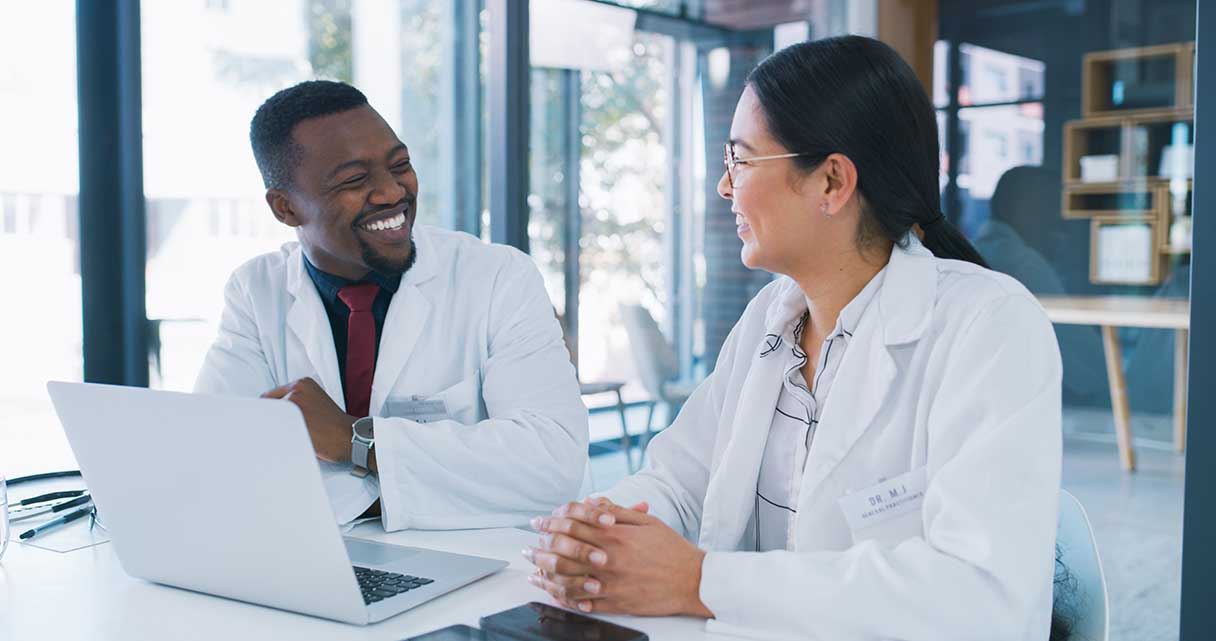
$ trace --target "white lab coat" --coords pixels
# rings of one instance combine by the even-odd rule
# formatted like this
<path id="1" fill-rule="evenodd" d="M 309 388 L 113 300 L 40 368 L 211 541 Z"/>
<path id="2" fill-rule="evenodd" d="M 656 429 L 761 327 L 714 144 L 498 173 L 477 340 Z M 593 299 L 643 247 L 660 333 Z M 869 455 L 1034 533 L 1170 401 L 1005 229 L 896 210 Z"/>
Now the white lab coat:
<path id="1" fill-rule="evenodd" d="M 358 516 L 380 495 L 384 529 L 420 528 L 435 529 L 512 526 L 577 496 L 587 462 L 588 418 L 561 331 L 538 271 L 526 255 L 510 247 L 484 244 L 468 234 L 415 226 L 417 258 L 392 299 L 383 328 L 370 400 L 379 475 L 360 479 L 350 474 L 351 464 L 320 463 L 336 518 L 344 524 Z M 207 356 L 195 391 L 252 397 L 301 377 L 313 377 L 341 408 L 345 404 L 331 328 L 317 289 L 307 273 L 298 243 L 288 243 L 279 251 L 257 257 L 236 270 L 229 281 L 219 335 Z M 393 415 L 418 399 L 438 399 L 445 402 L 449 418 L 423 424 Z"/>
<path id="2" fill-rule="evenodd" d="M 936 259 L 910 234 L 906 249 L 895 248 L 881 289 L 861 319 L 825 403 L 802 477 L 791 551 L 754 552 L 754 511 L 758 472 L 781 383 L 783 358 L 761 356 L 802 293 L 788 277 L 773 282 L 755 297 L 727 339 L 711 376 L 697 388 L 671 427 L 653 439 L 646 468 L 605 493 L 618 504 L 648 501 L 654 514 L 706 550 L 699 595 L 716 617 L 707 624 L 711 631 L 767 638 L 957 641 L 996 640 L 1040 641 L 1047 638 L 1051 604 L 1058 492 L 1061 472 L 1061 365 L 1052 327 L 1035 299 L 1014 279 L 964 262 Z M 838 500 L 912 472 L 923 472 L 928 480 L 919 509 L 853 532 Z"/>

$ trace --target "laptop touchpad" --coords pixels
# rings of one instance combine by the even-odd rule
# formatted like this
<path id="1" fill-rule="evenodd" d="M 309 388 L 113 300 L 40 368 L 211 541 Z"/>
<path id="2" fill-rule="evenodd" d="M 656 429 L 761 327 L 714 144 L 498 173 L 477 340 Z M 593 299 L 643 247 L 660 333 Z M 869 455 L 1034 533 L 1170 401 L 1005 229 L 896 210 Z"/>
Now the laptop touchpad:
<path id="1" fill-rule="evenodd" d="M 417 550 L 394 545 L 383 544 L 345 537 L 344 541 L 351 563 L 358 565 L 386 565 L 396 562 L 413 555 L 417 554 Z"/>

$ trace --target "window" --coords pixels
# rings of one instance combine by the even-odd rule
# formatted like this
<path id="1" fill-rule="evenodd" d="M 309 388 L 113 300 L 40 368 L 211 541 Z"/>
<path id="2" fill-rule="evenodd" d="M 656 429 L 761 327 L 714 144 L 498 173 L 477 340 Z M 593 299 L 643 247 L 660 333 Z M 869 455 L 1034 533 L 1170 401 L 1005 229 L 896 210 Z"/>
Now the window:
<path id="1" fill-rule="evenodd" d="M 528 197 L 529 211 L 529 247 L 531 255 L 542 275 L 548 293 L 557 313 L 562 316 L 568 339 L 574 340 L 575 319 L 563 318 L 567 313 L 578 311 L 574 305 L 567 307 L 566 293 L 568 260 L 577 264 L 577 251 L 571 251 L 569 233 L 576 231 L 581 214 L 578 198 L 579 184 L 577 146 L 581 146 L 578 117 L 579 72 L 575 70 L 544 68 L 534 68 L 531 73 L 530 168 L 529 174 L 532 186 Z"/>
<path id="2" fill-rule="evenodd" d="M 943 185 L 947 210 L 992 267 L 1017 279 L 1050 309 L 1074 310 L 1084 304 L 1092 315 L 1110 305 L 1188 308 L 1191 213 L 1170 194 L 1171 179 L 1158 173 L 1167 160 L 1192 154 L 1190 104 L 1175 105 L 1174 69 L 1184 69 L 1189 45 L 1195 37 L 1194 0 L 1164 0 L 1128 10 L 1114 0 L 1096 0 L 1069 6 L 1013 1 L 986 2 L 982 8 L 960 0 L 941 0 L 938 11 L 943 42 L 936 44 L 935 100 L 946 143 Z M 1110 638 L 1177 639 L 1184 461 L 1175 442 L 1177 350 L 1186 346 L 1186 334 L 1164 329 L 1121 329 L 1104 336 L 1095 325 L 1054 324 L 1063 366 L 1063 488 L 1077 496 L 1088 511 L 1102 559 L 1110 597 Z M 1122 412 L 1112 409 L 1110 389 L 1125 390 L 1138 472 L 1126 473 L 1115 436 Z M 946 62 L 953 42 L 960 63 L 953 73 Z M 1146 66 L 1165 64 L 1168 73 L 1139 74 Z M 1125 107 L 1117 118 L 1103 117 L 1102 111 Z M 1189 193 L 1185 177 L 1176 182 L 1180 194 Z M 1157 106 L 1157 113 L 1130 110 Z"/>
<path id="3" fill-rule="evenodd" d="M 959 102 L 963 105 L 979 105 L 987 103 L 1026 101 L 1041 99 L 1043 92 L 1044 64 L 1040 61 L 968 43 L 961 43 L 959 48 L 962 77 L 959 87 Z M 1016 85 L 1010 79 L 1017 79 Z"/>
<path id="4" fill-rule="evenodd" d="M 962 43 L 957 47 L 961 74 L 957 91 L 957 110 L 952 111 L 946 79 L 949 43 L 940 40 L 935 46 L 934 102 L 938 107 L 939 134 L 942 144 L 941 184 L 944 192 L 943 209 L 952 216 L 970 233 L 976 232 L 988 219 L 987 203 L 1001 174 L 1015 166 L 1041 164 L 1043 152 L 1043 121 L 1042 100 L 1044 64 L 1039 61 L 968 43 Z M 948 150 L 947 130 L 951 113 L 956 114 L 957 149 Z M 955 163 L 954 182 L 950 180 L 951 162 Z"/>
<path id="5" fill-rule="evenodd" d="M 78 174 L 75 11 L 73 2 L 17 3 L 5 8 L 5 18 L 0 23 L 0 103 L 5 107 L 0 123 L 0 231 L 0 273 L 6 274 L 5 313 L 0 314 L 0 350 L 5 366 L 0 368 L 0 471 L 9 477 L 57 469 L 71 469 L 76 466 L 44 386 L 47 380 L 80 381 L 82 376 L 81 290 L 77 214 Z"/>
<path id="6" fill-rule="evenodd" d="M 584 210 L 580 243 L 583 264 L 579 327 L 580 373 L 588 380 L 625 380 L 633 397 L 645 397 L 619 311 L 622 304 L 642 304 L 662 326 L 669 318 L 664 236 L 669 233 L 666 197 L 671 160 L 666 120 L 671 103 L 667 84 L 672 39 L 666 36 L 636 32 L 630 60 L 615 71 L 583 71 L 581 188 Z"/>
<path id="7" fill-rule="evenodd" d="M 274 220 L 265 203 L 263 185 L 248 142 L 249 123 L 257 107 L 277 90 L 314 77 L 341 80 L 360 88 L 408 146 L 420 180 L 418 223 L 467 229 L 464 220 L 476 221 L 480 200 L 478 37 L 476 0 L 276 0 L 227 0 L 225 12 L 210 11 L 211 6 L 145 3 L 142 8 L 144 162 L 148 228 L 147 307 L 152 334 L 151 379 L 153 387 L 190 390 L 214 336 L 223 305 L 223 288 L 232 270 L 246 261 L 296 239 L 292 230 Z M 274 38 L 266 38 L 266 25 L 274 25 Z"/>
<path id="8" fill-rule="evenodd" d="M 567 338 L 583 382 L 623 382 L 626 402 L 650 400 L 655 395 L 645 387 L 621 314 L 622 305 L 641 304 L 659 325 L 686 374 L 695 375 L 695 360 L 705 350 L 699 296 L 706 272 L 702 243 L 705 202 L 704 122 L 695 43 L 685 38 L 637 28 L 633 12 L 615 11 L 593 2 L 561 2 L 560 21 L 575 33 L 580 20 L 599 29 L 567 41 L 603 39 L 591 58 L 551 42 L 532 50 L 529 233 L 531 251 L 567 331 Z M 614 419 L 603 424 L 592 421 L 592 440 L 619 437 L 620 425 Z M 534 2 L 532 20 L 534 28 L 552 18 L 557 2 Z M 594 407 L 616 402 L 612 396 L 586 399 Z M 631 428 L 641 429 L 641 419 L 630 417 Z M 655 420 L 656 427 L 666 418 L 660 411 Z"/>

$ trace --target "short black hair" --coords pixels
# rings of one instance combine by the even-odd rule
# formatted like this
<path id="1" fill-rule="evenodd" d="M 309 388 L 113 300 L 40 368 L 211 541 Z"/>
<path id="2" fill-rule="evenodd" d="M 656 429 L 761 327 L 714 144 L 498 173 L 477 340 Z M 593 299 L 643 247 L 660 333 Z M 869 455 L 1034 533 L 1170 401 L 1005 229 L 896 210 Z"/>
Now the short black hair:
<path id="1" fill-rule="evenodd" d="M 299 83 L 275 93 L 258 108 L 251 122 L 250 139 L 256 162 L 267 188 L 284 189 L 291 185 L 293 172 L 299 161 L 301 150 L 292 138 L 293 129 L 299 123 L 305 120 L 351 110 L 368 104 L 366 96 L 356 88 L 343 82 L 324 80 L 312 80 Z"/>

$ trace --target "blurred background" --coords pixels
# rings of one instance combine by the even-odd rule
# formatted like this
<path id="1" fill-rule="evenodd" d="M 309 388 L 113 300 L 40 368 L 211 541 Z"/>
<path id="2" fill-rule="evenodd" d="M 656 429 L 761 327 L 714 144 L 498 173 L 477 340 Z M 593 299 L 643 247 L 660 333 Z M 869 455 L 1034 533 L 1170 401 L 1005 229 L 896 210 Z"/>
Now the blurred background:
<path id="1" fill-rule="evenodd" d="M 189 391 L 219 322 L 224 281 L 237 265 L 294 237 L 269 214 L 248 142 L 248 123 L 256 107 L 276 90 L 309 78 L 341 79 L 359 87 L 409 146 L 420 179 L 419 221 L 522 247 L 536 260 L 566 335 L 592 415 L 593 484 L 602 488 L 638 465 L 649 430 L 664 427 L 692 387 L 712 369 L 720 346 L 748 301 L 772 276 L 742 267 L 733 217 L 715 190 L 733 110 L 749 68 L 775 49 L 802 40 L 849 33 L 872 35 L 892 44 L 918 72 L 937 109 L 941 144 L 943 209 L 993 264 L 1057 306 L 1057 332 L 1065 365 L 1066 484 L 1092 512 L 1112 591 L 1113 639 L 1177 639 L 1186 399 L 1176 381 L 1185 381 L 1193 183 L 1195 0 L 634 0 L 243 0 L 123 1 L 136 31 L 114 48 L 120 79 L 117 144 L 129 145 L 121 189 L 133 206 L 102 212 L 80 203 L 82 117 L 94 52 L 77 50 L 79 32 L 99 27 L 67 0 L 49 0 L 0 8 L 0 265 L 11 306 L 0 318 L 0 469 L 10 476 L 76 466 L 45 393 L 46 380 L 102 380 Z M 504 132 L 513 115 L 529 125 Z"/>

